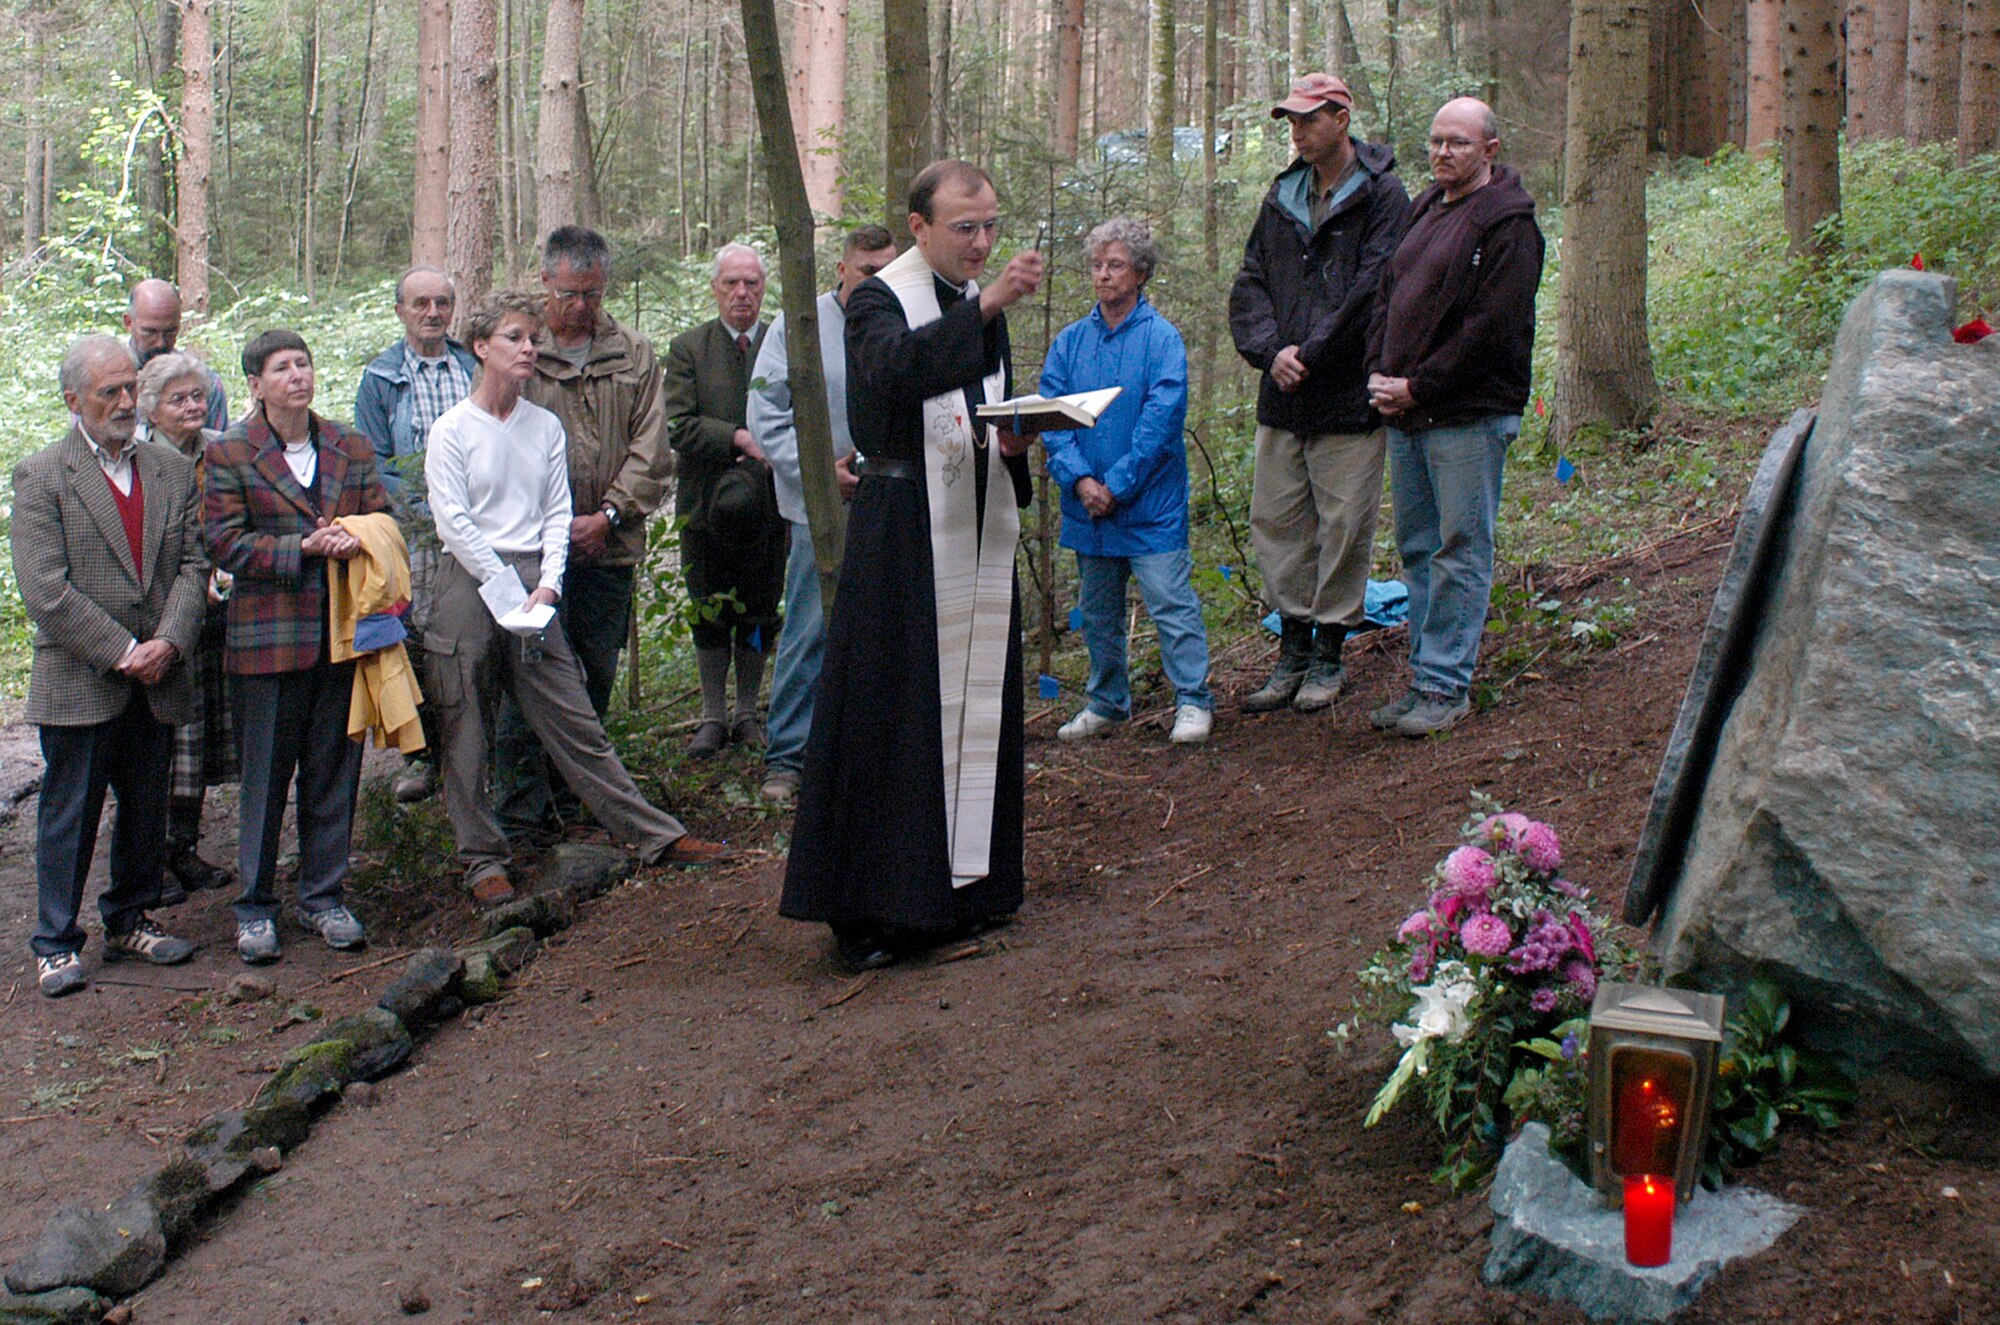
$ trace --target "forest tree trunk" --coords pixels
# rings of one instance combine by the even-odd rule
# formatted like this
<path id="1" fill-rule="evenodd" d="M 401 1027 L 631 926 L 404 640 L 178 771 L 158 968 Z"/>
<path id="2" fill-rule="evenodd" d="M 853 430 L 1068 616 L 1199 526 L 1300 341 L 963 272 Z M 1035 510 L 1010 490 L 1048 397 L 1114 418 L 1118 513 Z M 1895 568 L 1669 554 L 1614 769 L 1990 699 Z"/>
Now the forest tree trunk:
<path id="1" fill-rule="evenodd" d="M 801 69 L 803 118 L 797 121 L 802 131 L 799 143 L 807 197 L 815 213 L 838 221 L 844 206 L 841 182 L 844 155 L 843 134 L 847 108 L 846 57 L 850 0 L 804 0 L 800 12 L 804 15 L 808 49 L 802 54 L 795 46 L 794 57 Z"/>
<path id="2" fill-rule="evenodd" d="M 1333 71 L 1347 83 L 1355 99 L 1355 110 L 1362 117 L 1379 124 L 1375 99 L 1366 68 L 1344 0 L 1330 0 L 1328 24 L 1335 32 L 1336 59 L 1333 63 Z"/>
<path id="3" fill-rule="evenodd" d="M 418 36 L 419 91 L 416 136 L 411 262 L 441 268 L 446 260 L 446 222 L 448 198 L 450 127 L 449 111 L 451 16 L 450 0 L 420 0 Z"/>
<path id="4" fill-rule="evenodd" d="M 1076 160 L 1080 147 L 1082 73 L 1085 14 L 1084 0 L 1059 0 L 1057 86 L 1057 106 L 1053 152 L 1061 161 L 1072 162 Z"/>
<path id="5" fill-rule="evenodd" d="M 902 246 L 909 243 L 907 198 L 912 178 L 928 163 L 931 140 L 931 70 L 929 54 L 928 10 L 926 0 L 884 0 L 884 43 L 886 74 L 885 221 Z"/>
<path id="6" fill-rule="evenodd" d="M 1565 240 L 1558 309 L 1557 381 L 1553 433 L 1559 450 L 1567 450 L 1578 433 L 1589 428 L 1629 429 L 1646 425 L 1658 400 L 1650 352 L 1646 308 L 1647 252 L 1645 208 L 1647 109 L 1628 89 L 1645 86 L 1649 56 L 1650 0 L 1576 0 L 1572 7 L 1563 201 Z"/>
<path id="7" fill-rule="evenodd" d="M 1172 232 L 1174 167 L 1173 160 L 1176 95 L 1175 88 L 1177 42 L 1175 0 L 1149 0 L 1149 62 L 1147 108 L 1147 155 L 1149 171 L 1149 208 L 1156 223 L 1154 228 L 1163 234 Z"/>
<path id="8" fill-rule="evenodd" d="M 538 239 L 557 228 L 577 222 L 577 104 L 581 91 L 581 52 L 584 0 L 548 0 L 544 37 L 536 154 L 536 207 Z"/>
<path id="9" fill-rule="evenodd" d="M 174 270 L 174 222 L 172 212 L 172 194 L 167 157 L 168 133 L 162 130 L 144 149 L 144 203 L 148 241 L 148 264 L 152 275 L 164 277 Z M 149 43 L 150 89 L 165 101 L 168 80 L 178 61 L 180 15 L 173 0 L 156 0 L 155 20 Z"/>
<path id="10" fill-rule="evenodd" d="M 1909 0 L 1907 27 L 1905 133 L 1912 142 L 1941 142 L 1956 136 L 1958 100 L 1960 0 Z"/>
<path id="11" fill-rule="evenodd" d="M 1873 29 L 1870 106 L 1871 134 L 1878 139 L 1900 138 L 1904 135 L 1906 101 L 1908 0 L 1873 0 Z"/>
<path id="12" fill-rule="evenodd" d="M 1960 75 L 1958 129 L 1958 159 L 1961 165 L 1968 164 L 1975 156 L 2000 151 L 2000 0 L 1964 0 L 1962 40 L 1963 61 Z"/>
<path id="13" fill-rule="evenodd" d="M 31 6 L 22 16 L 27 32 L 28 56 L 24 83 L 26 127 L 23 180 L 23 250 L 32 253 L 39 248 L 48 229 L 48 217 L 45 204 L 44 163 L 47 130 L 42 90 L 46 61 L 46 38 L 41 17 Z"/>
<path id="14" fill-rule="evenodd" d="M 1784 208 L 1789 252 L 1795 256 L 1823 252 L 1817 227 L 1840 212 L 1839 164 L 1841 21 L 1841 0 L 1783 0 L 1784 30 L 1784 90 L 1783 135 Z"/>
<path id="15" fill-rule="evenodd" d="M 815 218 L 807 196 L 786 94 L 778 27 L 772 0 L 741 0 L 743 26 L 757 119 L 762 131 L 767 182 L 779 244 L 789 382 L 799 446 L 804 496 L 826 614 L 831 615 L 844 546 L 845 520 L 836 482 L 832 437 L 820 347 L 814 255 Z"/>
<path id="16" fill-rule="evenodd" d="M 1845 38 L 1845 132 L 1848 143 L 1856 143 L 1878 136 L 1875 127 L 1877 113 L 1870 103 L 1874 88 L 1874 0 L 1848 0 L 1846 7 Z"/>
<path id="17" fill-rule="evenodd" d="M 497 120 L 496 0 L 455 0 L 452 6 L 449 180 L 445 270 L 456 288 L 456 326 L 491 289 L 493 267 L 495 194 L 495 147 Z"/>
<path id="18" fill-rule="evenodd" d="M 1782 135 L 1782 0 L 1747 0 L 1745 37 L 1747 70 L 1746 145 L 1753 155 L 1764 156 Z"/>
<path id="19" fill-rule="evenodd" d="M 182 152 L 178 182 L 176 282 L 186 311 L 205 315 L 209 305 L 209 247 L 208 200 L 212 171 L 215 106 L 212 73 L 211 0 L 182 0 L 181 66 L 182 72 L 181 119 Z"/>

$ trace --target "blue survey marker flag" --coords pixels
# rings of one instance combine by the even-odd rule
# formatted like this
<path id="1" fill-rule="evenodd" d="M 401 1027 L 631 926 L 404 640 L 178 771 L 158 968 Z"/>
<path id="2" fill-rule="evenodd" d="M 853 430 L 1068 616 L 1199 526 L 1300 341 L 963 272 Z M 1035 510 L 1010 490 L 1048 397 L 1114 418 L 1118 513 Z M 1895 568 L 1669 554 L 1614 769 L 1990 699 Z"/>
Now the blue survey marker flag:
<path id="1" fill-rule="evenodd" d="M 1039 697 L 1045 700 L 1052 700 L 1059 697 L 1061 689 L 1060 684 L 1057 679 L 1046 674 L 1041 674 L 1038 681 Z"/>
<path id="2" fill-rule="evenodd" d="M 1555 472 L 1555 477 L 1558 483 L 1567 484 L 1574 476 L 1577 470 L 1567 456 L 1559 457 Z"/>

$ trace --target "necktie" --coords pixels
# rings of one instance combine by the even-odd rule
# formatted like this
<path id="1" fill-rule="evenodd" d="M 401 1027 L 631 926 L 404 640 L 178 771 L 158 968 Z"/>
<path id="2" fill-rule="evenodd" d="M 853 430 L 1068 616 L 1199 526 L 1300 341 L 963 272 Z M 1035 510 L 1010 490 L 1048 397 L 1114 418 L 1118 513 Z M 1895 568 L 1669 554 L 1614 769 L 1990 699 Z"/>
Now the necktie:
<path id="1" fill-rule="evenodd" d="M 750 345 L 750 337 L 747 332 L 737 334 L 737 345 L 740 353 L 747 353 Z"/>

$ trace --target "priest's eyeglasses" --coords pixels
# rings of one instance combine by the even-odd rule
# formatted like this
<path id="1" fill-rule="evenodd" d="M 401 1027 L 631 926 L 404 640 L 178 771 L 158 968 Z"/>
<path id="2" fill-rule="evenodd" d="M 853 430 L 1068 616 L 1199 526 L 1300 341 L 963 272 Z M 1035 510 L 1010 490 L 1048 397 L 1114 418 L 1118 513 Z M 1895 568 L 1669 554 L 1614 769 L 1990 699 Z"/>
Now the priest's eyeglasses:
<path id="1" fill-rule="evenodd" d="M 946 227 L 956 238 L 968 240 L 983 232 L 989 236 L 996 236 L 1001 226 L 1001 218 L 996 217 L 982 221 L 968 220 L 948 223 Z"/>

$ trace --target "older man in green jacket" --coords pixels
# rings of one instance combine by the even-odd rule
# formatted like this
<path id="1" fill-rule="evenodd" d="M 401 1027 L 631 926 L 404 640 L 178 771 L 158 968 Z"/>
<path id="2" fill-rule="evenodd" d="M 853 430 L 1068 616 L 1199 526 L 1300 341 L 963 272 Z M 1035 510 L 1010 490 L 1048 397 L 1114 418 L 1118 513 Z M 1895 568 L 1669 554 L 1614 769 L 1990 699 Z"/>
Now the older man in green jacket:
<path id="1" fill-rule="evenodd" d="M 668 348 L 664 388 L 668 436 L 681 467 L 676 510 L 682 521 L 681 554 L 688 592 L 696 611 L 692 626 L 704 709 L 688 750 L 695 756 L 713 756 L 729 739 L 760 750 L 766 741 L 756 706 L 766 658 L 777 644 L 789 531 L 779 511 L 769 463 L 746 425 L 751 371 L 766 328 L 759 320 L 766 282 L 762 257 L 748 245 L 728 244 L 717 254 L 711 285 L 719 316 L 678 336 Z M 733 714 L 726 701 L 732 648 L 737 688 Z"/>

